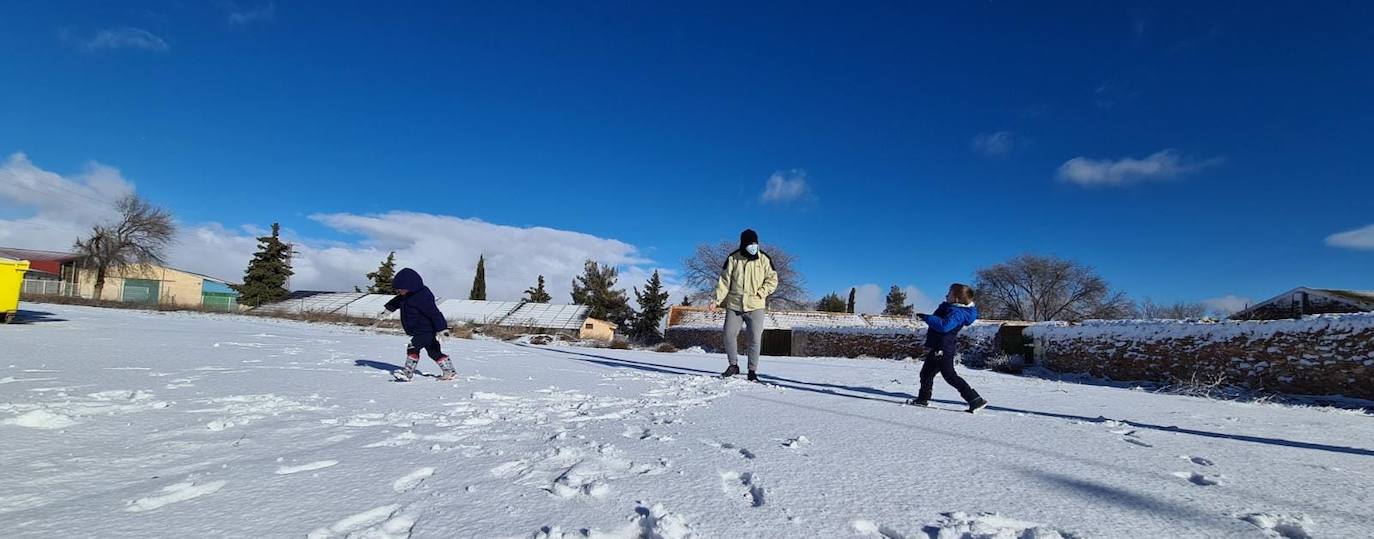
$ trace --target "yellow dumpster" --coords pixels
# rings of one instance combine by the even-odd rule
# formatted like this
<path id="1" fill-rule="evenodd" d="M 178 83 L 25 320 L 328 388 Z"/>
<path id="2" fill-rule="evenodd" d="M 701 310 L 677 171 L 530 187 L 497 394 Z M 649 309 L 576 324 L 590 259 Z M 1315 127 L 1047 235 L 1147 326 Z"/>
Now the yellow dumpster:
<path id="1" fill-rule="evenodd" d="M 29 261 L 24 261 L 0 258 L 0 323 L 7 323 L 13 320 L 16 316 L 23 277 L 30 265 Z"/>

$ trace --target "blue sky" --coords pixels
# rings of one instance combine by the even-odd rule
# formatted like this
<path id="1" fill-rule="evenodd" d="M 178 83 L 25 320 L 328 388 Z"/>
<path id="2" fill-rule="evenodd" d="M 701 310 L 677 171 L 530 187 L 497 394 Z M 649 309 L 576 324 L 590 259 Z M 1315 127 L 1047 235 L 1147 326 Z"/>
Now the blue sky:
<path id="1" fill-rule="evenodd" d="M 337 256 L 307 284 L 334 287 L 381 252 L 399 248 L 458 288 L 473 254 L 529 243 L 506 254 L 514 291 L 529 285 L 516 267 L 568 243 L 533 226 L 574 233 L 589 245 L 540 267 L 549 273 L 586 253 L 622 264 L 635 279 L 654 267 L 674 271 L 695 244 L 735 237 L 744 226 L 797 254 L 809 288 L 816 296 L 862 284 L 911 286 L 937 298 L 950 281 L 969 281 L 976 269 L 1026 251 L 1068 257 L 1090 265 L 1128 295 L 1162 301 L 1239 297 L 1261 299 L 1297 285 L 1374 289 L 1374 99 L 1374 6 L 1358 2 L 1247 4 L 960 2 L 938 5 L 860 3 L 568 3 L 154 2 L 19 2 L 0 7 L 0 156 L 11 156 L 11 183 L 40 176 L 103 201 L 90 171 L 107 169 L 138 193 L 173 210 L 197 243 L 237 253 L 256 230 L 278 220 L 321 258 Z M 38 233 L 14 234 L 24 222 L 49 231 L 90 214 L 15 196 L 0 197 L 0 218 L 13 229 L 6 243 L 37 243 Z M 188 246 L 181 263 L 234 278 L 241 270 L 228 255 L 211 263 Z M 470 228 L 473 219 L 508 228 Z M 63 230 L 44 242 L 69 243 Z"/>

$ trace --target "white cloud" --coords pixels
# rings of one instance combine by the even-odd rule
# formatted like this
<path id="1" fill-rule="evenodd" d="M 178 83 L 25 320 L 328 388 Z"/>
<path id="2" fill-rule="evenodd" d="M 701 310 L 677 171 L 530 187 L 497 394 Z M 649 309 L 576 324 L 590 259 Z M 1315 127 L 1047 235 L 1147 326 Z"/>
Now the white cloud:
<path id="1" fill-rule="evenodd" d="M 784 203 L 798 200 L 804 197 L 810 192 L 806 179 L 806 171 L 798 169 L 787 171 L 781 171 L 773 173 L 766 182 L 765 189 L 761 196 L 762 203 Z"/>
<path id="2" fill-rule="evenodd" d="M 1174 149 L 1166 149 L 1142 159 L 1124 158 L 1118 160 L 1078 157 L 1068 160 L 1058 170 L 1059 180 L 1087 187 L 1102 186 L 1119 186 L 1135 183 L 1173 179 L 1221 163 L 1224 159 L 1216 158 L 1199 161 L 1186 157 L 1181 157 Z"/>
<path id="3" fill-rule="evenodd" d="M 170 49 L 169 45 L 160 37 L 146 30 L 132 27 L 121 27 L 101 30 L 90 38 L 79 43 L 80 48 L 87 51 L 92 51 L 110 49 L 137 49 L 162 52 Z"/>
<path id="4" fill-rule="evenodd" d="M 1338 233 L 1332 234 L 1325 239 L 1326 245 L 1333 247 L 1362 250 L 1374 250 L 1374 223 L 1364 227 Z"/>
<path id="5" fill-rule="evenodd" d="M 891 287 L 868 283 L 852 286 L 856 291 L 855 312 L 862 314 L 881 314 L 886 306 L 886 297 Z M 910 285 L 901 288 L 907 294 L 907 303 L 913 305 L 916 312 L 930 312 L 938 305 L 919 289 Z M 841 292 L 841 296 L 847 299 L 848 289 Z"/>
<path id="6" fill-rule="evenodd" d="M 259 21 L 269 21 L 273 19 L 275 15 L 275 3 L 269 2 L 265 5 L 248 8 L 241 8 L 236 5 L 230 4 L 229 7 L 228 20 L 233 25 L 244 25 Z"/>
<path id="7" fill-rule="evenodd" d="M 1254 302 L 1250 298 L 1233 295 L 1228 295 L 1209 299 L 1202 302 L 1209 312 L 1221 316 L 1228 316 L 1249 307 Z"/>
<path id="8" fill-rule="evenodd" d="M 354 285 L 365 285 L 365 273 L 375 270 L 388 253 L 395 250 L 398 264 L 418 270 L 438 296 L 467 297 L 479 255 L 485 255 L 489 299 L 515 300 L 542 275 L 555 302 L 568 302 L 572 278 L 582 272 L 585 259 L 592 259 L 621 268 L 618 284 L 626 290 L 642 284 L 656 268 L 677 303 L 684 291 L 673 269 L 657 268 L 635 245 L 577 232 L 541 227 L 515 227 L 444 215 L 395 211 L 369 215 L 338 213 L 311 215 L 312 220 L 356 238 L 349 241 L 325 241 L 301 237 L 289 229 L 283 229 L 283 237 L 294 246 L 292 289 L 351 291 Z M 29 216 L 0 221 L 0 246 L 64 251 L 93 224 L 113 218 L 112 201 L 134 190 L 115 168 L 93 163 L 80 175 L 67 177 L 35 167 L 23 154 L 14 154 L 0 168 L 0 208 L 15 208 L 29 212 Z M 218 223 L 180 224 L 179 238 L 168 254 L 168 265 L 237 282 L 257 247 L 256 237 L 267 233 L 256 225 L 231 228 Z"/>
<path id="9" fill-rule="evenodd" d="M 1103 109 L 1110 109 L 1119 104 L 1135 101 L 1142 95 L 1141 91 L 1134 88 L 1128 83 L 1110 80 L 1106 80 L 1094 89 L 1094 104 Z"/>
<path id="10" fill-rule="evenodd" d="M 972 148 L 980 154 L 991 157 L 998 157 L 1007 155 L 1021 144 L 1022 140 L 1020 136 L 1010 131 L 998 131 L 990 133 L 981 133 L 975 136 L 972 141 Z"/>
<path id="11" fill-rule="evenodd" d="M 14 153 L 0 165 L 0 204 L 25 211 L 28 216 L 0 221 L 0 245 L 22 248 L 60 250 L 68 249 L 77 237 L 86 233 L 91 225 L 114 216 L 113 203 L 134 190 L 133 185 L 124 179 L 117 169 L 94 162 L 88 164 L 83 172 L 68 177 L 38 168 L 22 153 Z"/>

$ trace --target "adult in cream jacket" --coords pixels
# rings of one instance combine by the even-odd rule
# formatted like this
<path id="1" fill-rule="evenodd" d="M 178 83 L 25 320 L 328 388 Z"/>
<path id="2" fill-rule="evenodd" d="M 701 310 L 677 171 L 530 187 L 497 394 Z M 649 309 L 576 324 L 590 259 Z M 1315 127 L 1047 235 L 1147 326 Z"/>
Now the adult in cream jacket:
<path id="1" fill-rule="evenodd" d="M 778 276 L 768 255 L 759 249 L 758 234 L 752 230 L 744 230 L 740 237 L 740 247 L 726 258 L 715 292 L 713 302 L 708 305 L 709 310 L 725 309 L 724 342 L 729 364 L 722 376 L 729 377 L 739 373 L 738 360 L 738 335 L 742 324 L 750 333 L 748 353 L 748 380 L 757 381 L 757 370 L 766 316 L 767 299 L 778 287 Z"/>

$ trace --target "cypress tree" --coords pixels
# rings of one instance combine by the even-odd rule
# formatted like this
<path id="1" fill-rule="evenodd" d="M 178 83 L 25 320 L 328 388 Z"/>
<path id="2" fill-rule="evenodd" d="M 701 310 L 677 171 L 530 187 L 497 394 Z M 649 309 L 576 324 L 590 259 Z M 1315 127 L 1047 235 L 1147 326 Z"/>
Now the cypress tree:
<path id="1" fill-rule="evenodd" d="M 584 274 L 573 279 L 571 296 L 574 304 L 590 306 L 589 316 L 595 318 L 611 322 L 623 327 L 633 314 L 624 291 L 614 289 L 618 273 L 614 267 L 602 265 L 593 260 L 586 260 Z"/>
<path id="2" fill-rule="evenodd" d="M 832 292 L 824 297 L 817 303 L 817 311 L 828 312 L 842 313 L 846 312 L 846 305 L 844 300 L 837 294 Z"/>
<path id="3" fill-rule="evenodd" d="M 846 308 L 846 312 L 851 314 L 855 313 L 856 295 L 856 288 L 852 287 L 849 293 L 848 300 Z"/>
<path id="4" fill-rule="evenodd" d="M 242 284 L 232 286 L 240 295 L 239 300 L 240 304 L 253 307 L 286 299 L 289 293 L 285 286 L 287 280 L 293 273 L 290 264 L 291 251 L 289 246 L 280 240 L 278 223 L 273 223 L 271 236 L 258 237 L 259 249 L 248 264 Z"/>
<path id="5" fill-rule="evenodd" d="M 657 269 L 648 280 L 645 289 L 642 293 L 636 288 L 634 290 L 635 296 L 640 308 L 638 314 L 635 318 L 630 331 L 631 337 L 646 344 L 656 344 L 664 340 L 658 327 L 663 317 L 667 315 L 669 294 L 663 287 Z"/>
<path id="6" fill-rule="evenodd" d="M 472 300 L 487 300 L 485 278 L 485 270 L 484 255 L 480 255 L 469 299 Z"/>
<path id="7" fill-rule="evenodd" d="M 543 275 L 539 275 L 538 278 L 537 286 L 528 289 L 524 292 L 527 296 L 527 301 L 531 303 L 549 303 L 552 299 L 545 289 L 545 279 Z"/>
<path id="8" fill-rule="evenodd" d="M 395 259 L 393 250 L 388 256 L 378 269 L 374 272 L 369 273 L 365 276 L 372 282 L 368 289 L 368 293 L 373 294 L 396 294 L 393 282 L 395 271 Z"/>
<path id="9" fill-rule="evenodd" d="M 883 312 L 884 315 L 905 316 L 911 316 L 914 311 L 914 306 L 906 303 L 906 294 L 898 286 L 894 285 L 890 289 L 890 291 L 886 298 L 886 306 Z"/>

